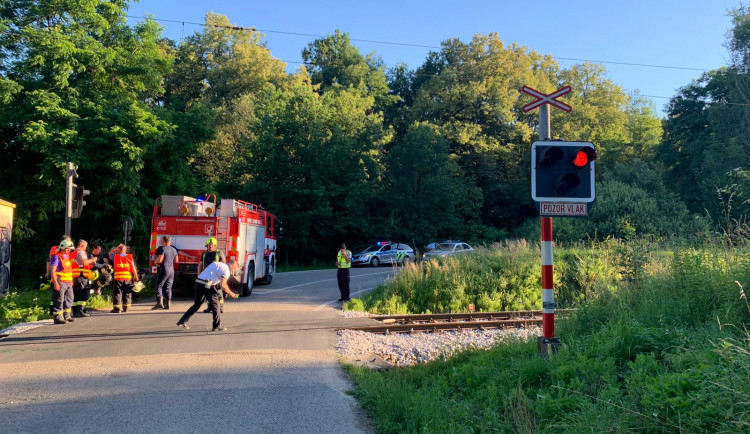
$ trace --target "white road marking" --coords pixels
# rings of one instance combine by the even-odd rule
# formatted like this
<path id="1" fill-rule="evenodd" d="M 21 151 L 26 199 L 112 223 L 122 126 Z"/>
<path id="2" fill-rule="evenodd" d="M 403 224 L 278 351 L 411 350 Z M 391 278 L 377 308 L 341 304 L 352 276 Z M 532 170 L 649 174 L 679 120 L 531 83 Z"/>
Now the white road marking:
<path id="1" fill-rule="evenodd" d="M 304 283 L 302 284 L 277 289 L 263 292 L 257 292 L 253 291 L 253 294 L 263 295 L 290 289 L 319 283 L 331 281 L 336 281 L 336 278 L 328 278 L 330 279 L 325 279 L 317 281 Z M 349 276 L 352 278 L 384 274 L 392 274 L 392 270 L 387 272 L 381 272 L 365 274 L 353 276 Z"/>

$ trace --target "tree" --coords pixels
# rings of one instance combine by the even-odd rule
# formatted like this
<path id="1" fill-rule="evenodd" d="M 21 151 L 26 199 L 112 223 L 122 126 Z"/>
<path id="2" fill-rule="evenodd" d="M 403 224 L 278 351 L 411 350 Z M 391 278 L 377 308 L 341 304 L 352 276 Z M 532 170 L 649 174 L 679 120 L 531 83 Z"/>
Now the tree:
<path id="1" fill-rule="evenodd" d="M 382 61 L 376 58 L 374 52 L 363 56 L 357 48 L 352 45 L 348 34 L 337 30 L 334 34 L 314 41 L 303 50 L 302 57 L 308 68 L 313 84 L 318 85 L 321 92 L 331 91 L 335 89 L 356 90 L 360 95 L 375 98 L 375 109 L 381 111 L 386 107 L 394 102 L 395 98 L 390 95 Z"/>
<path id="2" fill-rule="evenodd" d="M 158 100 L 163 92 L 163 77 L 170 69 L 172 60 L 164 43 L 159 39 L 160 29 L 153 21 L 147 20 L 133 27 L 125 25 L 125 1 L 88 0 L 45 2 L 20 0 L 12 3 L 0 3 L 0 73 L 1 81 L 0 134 L 5 152 L 6 182 L 0 186 L 0 195 L 18 204 L 17 226 L 28 229 L 16 233 L 20 248 L 15 253 L 27 267 L 35 249 L 43 250 L 50 239 L 57 241 L 63 228 L 61 211 L 65 208 L 65 162 L 72 161 L 79 166 L 77 183 L 86 185 L 92 192 L 83 218 L 74 225 L 74 237 L 107 236 L 119 232 L 119 224 L 114 227 L 103 227 L 102 222 L 118 222 L 121 215 L 130 214 L 134 217 L 141 234 L 146 225 L 144 209 L 150 202 L 139 173 L 150 163 L 145 158 L 170 140 L 173 126 L 156 116 L 149 104 Z M 41 235 L 35 239 L 28 239 L 35 233 Z"/>
<path id="3" fill-rule="evenodd" d="M 195 163 L 195 167 L 207 181 L 209 190 L 226 189 L 220 185 L 222 181 L 226 182 L 237 159 L 241 141 L 247 140 L 251 130 L 251 116 L 257 95 L 271 88 L 284 88 L 289 78 L 285 70 L 285 63 L 273 57 L 265 45 L 262 34 L 252 29 L 247 29 L 231 24 L 226 16 L 210 13 L 206 16 L 203 31 L 186 38 L 177 49 L 175 69 L 169 80 L 167 105 L 181 111 L 186 111 L 199 104 L 211 112 L 213 134 L 197 145 L 199 157 Z"/>
<path id="4" fill-rule="evenodd" d="M 446 238 L 463 231 L 463 222 L 457 219 L 456 209 L 466 194 L 458 165 L 448 152 L 449 142 L 442 137 L 437 127 L 424 123 L 414 123 L 401 141 L 393 145 L 385 160 L 389 184 L 384 193 L 383 206 L 390 226 L 385 231 L 392 236 L 404 240 L 416 240 L 417 245 L 426 244 L 440 237 Z"/>
<path id="5" fill-rule="evenodd" d="M 286 230 L 285 246 L 290 249 L 293 259 L 308 258 L 335 250 L 335 246 L 343 240 L 359 240 L 370 235 L 377 213 L 374 197 L 382 184 L 381 148 L 390 138 L 390 132 L 383 128 L 383 116 L 372 111 L 373 99 L 361 96 L 357 91 L 342 90 L 319 95 L 314 92 L 315 87 L 304 79 L 295 79 L 289 89 L 283 90 L 278 89 L 260 96 L 256 106 L 252 135 L 244 144 L 243 163 L 236 167 L 235 176 L 242 177 L 244 185 L 241 195 L 251 201 L 274 205 L 272 210 L 284 222 Z"/>

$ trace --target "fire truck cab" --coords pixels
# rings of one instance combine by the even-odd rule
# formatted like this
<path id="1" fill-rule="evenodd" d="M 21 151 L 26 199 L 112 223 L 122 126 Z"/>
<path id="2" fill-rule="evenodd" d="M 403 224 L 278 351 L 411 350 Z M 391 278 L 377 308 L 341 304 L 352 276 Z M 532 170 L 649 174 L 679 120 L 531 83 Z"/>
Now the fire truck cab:
<path id="1" fill-rule="evenodd" d="M 176 284 L 181 283 L 184 289 L 190 290 L 197 275 L 198 265 L 202 254 L 206 249 L 206 242 L 209 237 L 217 238 L 219 252 L 223 252 L 227 260 L 235 260 L 242 266 L 229 282 L 242 296 L 250 296 L 255 284 L 270 284 L 276 271 L 276 258 L 277 224 L 275 216 L 258 205 L 235 199 L 222 199 L 218 204 L 215 195 L 211 194 L 204 199 L 185 196 L 162 196 L 156 199 L 153 212 L 149 259 L 150 271 L 154 275 L 158 272 L 155 260 L 159 241 L 163 235 L 170 235 L 171 245 L 178 250 L 179 260 L 175 275 Z"/>

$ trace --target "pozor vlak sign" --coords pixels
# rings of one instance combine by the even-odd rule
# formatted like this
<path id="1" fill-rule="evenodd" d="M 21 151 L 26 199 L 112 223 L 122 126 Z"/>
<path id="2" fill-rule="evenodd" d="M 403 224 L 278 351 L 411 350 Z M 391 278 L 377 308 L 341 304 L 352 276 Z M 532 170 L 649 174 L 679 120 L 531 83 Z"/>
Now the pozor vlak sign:
<path id="1" fill-rule="evenodd" d="M 588 142 L 574 142 L 552 141 L 536 141 L 532 144 L 531 163 L 531 186 L 532 198 L 541 216 L 548 217 L 586 217 L 595 198 L 595 169 L 596 151 L 594 145 Z"/>

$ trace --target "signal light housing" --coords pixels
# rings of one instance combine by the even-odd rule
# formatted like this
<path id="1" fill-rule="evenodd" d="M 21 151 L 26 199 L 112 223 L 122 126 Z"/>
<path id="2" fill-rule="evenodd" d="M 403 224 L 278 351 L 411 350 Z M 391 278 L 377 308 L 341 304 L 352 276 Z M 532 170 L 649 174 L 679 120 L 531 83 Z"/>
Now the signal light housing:
<path id="1" fill-rule="evenodd" d="M 592 143 L 586 142 L 539 141 L 532 143 L 532 154 L 531 158 L 532 180 L 531 184 L 532 198 L 535 202 L 559 202 L 590 203 L 595 200 L 595 185 L 594 181 L 595 171 L 596 150 Z"/>
<path id="2" fill-rule="evenodd" d="M 87 205 L 84 197 L 89 195 L 90 191 L 85 189 L 83 186 L 78 186 L 74 185 L 72 203 L 72 218 L 79 218 L 81 215 L 83 206 Z"/>

